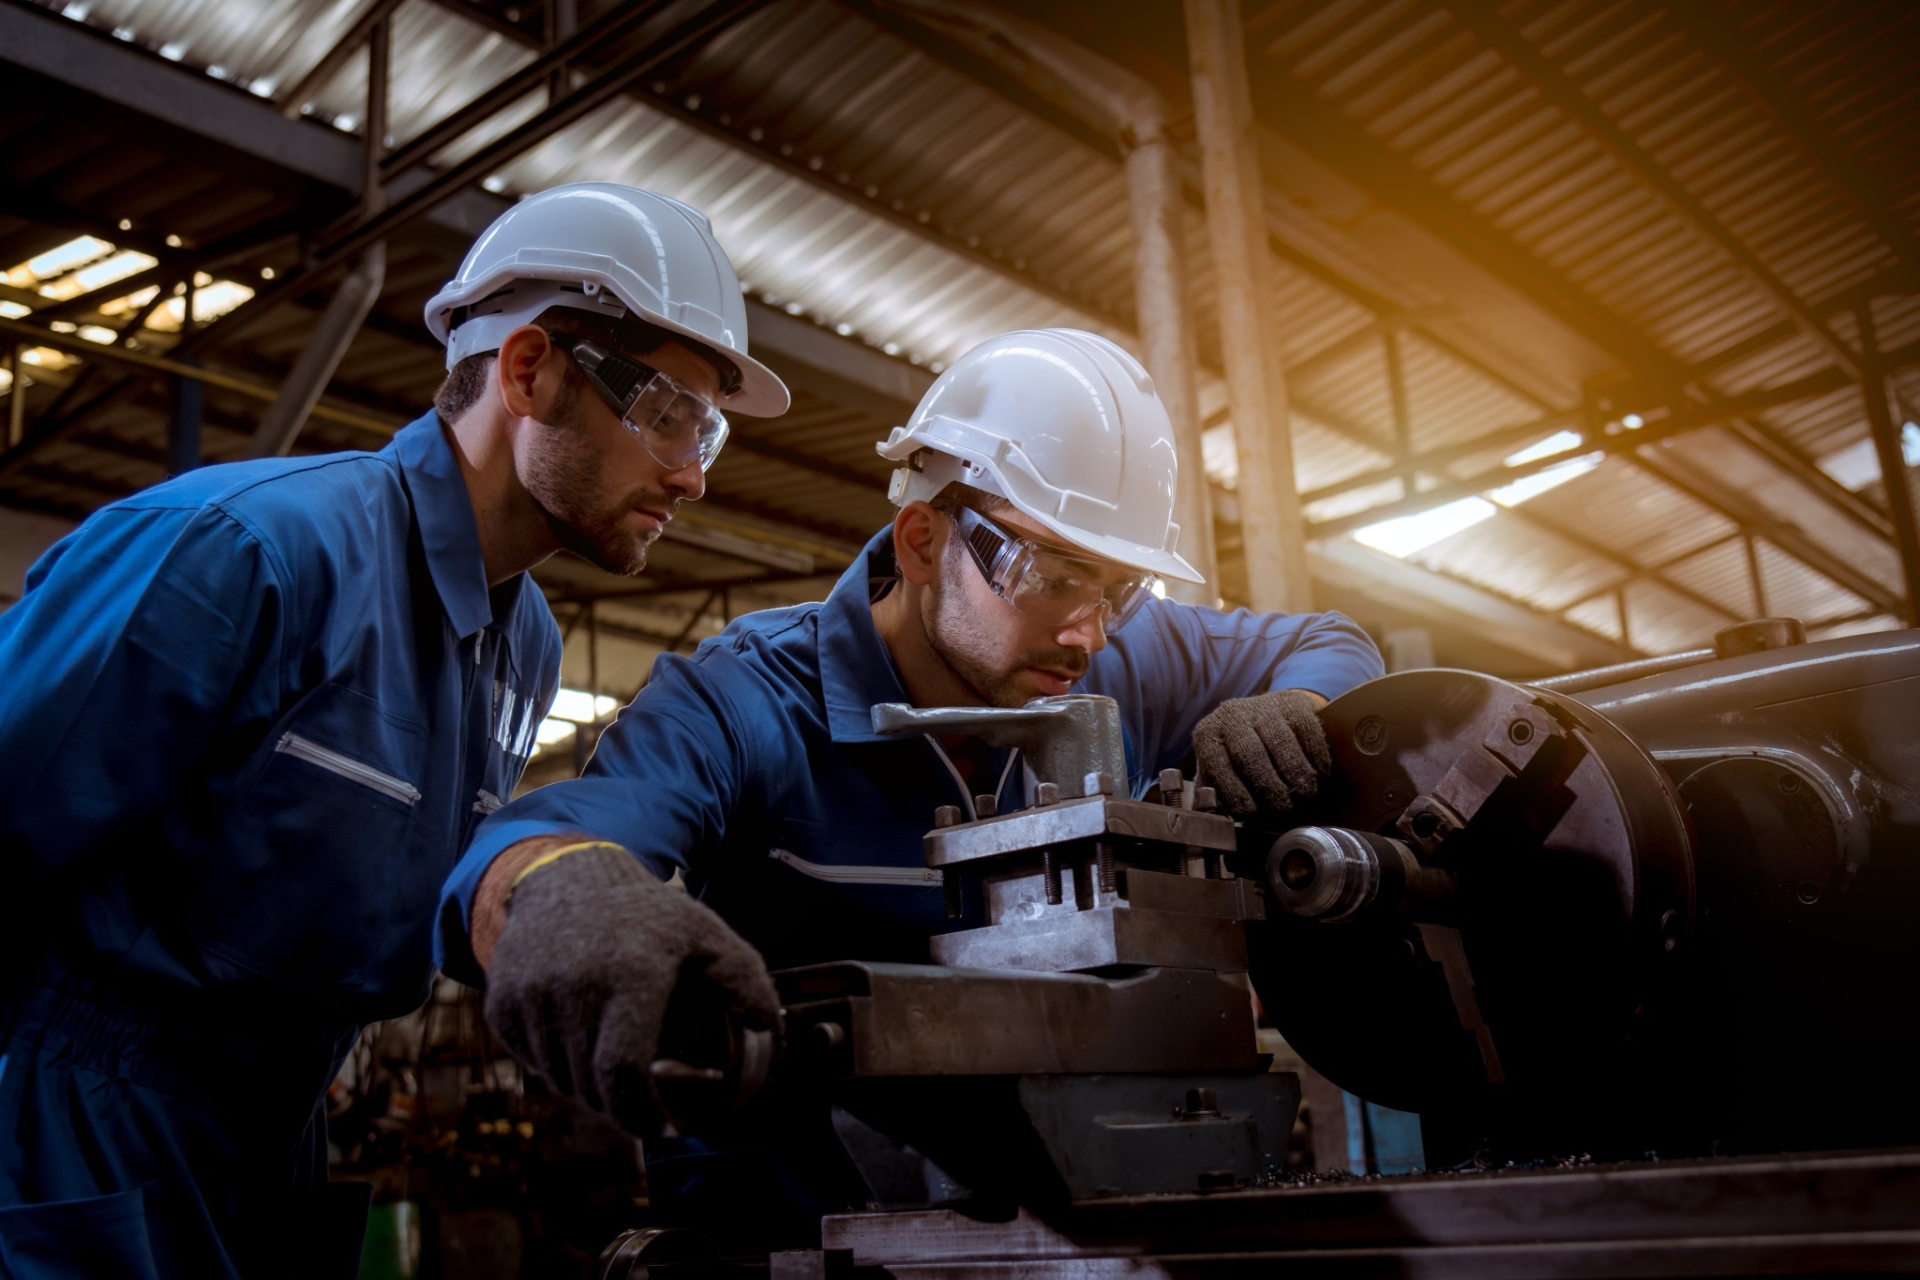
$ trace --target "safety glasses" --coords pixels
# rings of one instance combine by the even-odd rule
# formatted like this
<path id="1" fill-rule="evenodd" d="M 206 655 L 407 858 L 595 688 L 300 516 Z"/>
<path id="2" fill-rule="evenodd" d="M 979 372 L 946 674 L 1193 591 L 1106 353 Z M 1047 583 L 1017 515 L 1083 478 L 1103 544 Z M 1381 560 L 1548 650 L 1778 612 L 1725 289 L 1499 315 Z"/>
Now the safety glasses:
<path id="1" fill-rule="evenodd" d="M 696 463 L 703 472 L 710 467 L 730 433 L 726 417 L 700 395 L 659 370 L 569 333 L 548 333 L 553 343 L 572 357 L 600 397 L 617 413 L 655 460 L 672 472 Z"/>
<path id="2" fill-rule="evenodd" d="M 963 544 L 992 591 L 1023 613 L 1056 628 L 1073 625 L 1098 611 L 1104 632 L 1112 634 L 1133 617 L 1151 594 L 1157 574 L 1141 573 L 1114 580 L 1115 564 L 1069 555 L 1039 544 L 948 498 L 932 504 L 955 522 Z"/>

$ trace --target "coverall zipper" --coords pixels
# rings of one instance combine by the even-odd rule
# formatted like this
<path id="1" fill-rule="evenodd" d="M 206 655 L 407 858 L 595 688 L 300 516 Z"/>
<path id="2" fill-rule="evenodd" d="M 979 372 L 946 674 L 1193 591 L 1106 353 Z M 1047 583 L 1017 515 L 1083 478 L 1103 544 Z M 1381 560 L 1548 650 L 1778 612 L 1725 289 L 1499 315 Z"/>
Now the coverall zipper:
<path id="1" fill-rule="evenodd" d="M 422 794 L 408 782 L 291 732 L 287 732 L 281 737 L 275 749 L 303 760 L 412 806 L 422 800 Z"/>

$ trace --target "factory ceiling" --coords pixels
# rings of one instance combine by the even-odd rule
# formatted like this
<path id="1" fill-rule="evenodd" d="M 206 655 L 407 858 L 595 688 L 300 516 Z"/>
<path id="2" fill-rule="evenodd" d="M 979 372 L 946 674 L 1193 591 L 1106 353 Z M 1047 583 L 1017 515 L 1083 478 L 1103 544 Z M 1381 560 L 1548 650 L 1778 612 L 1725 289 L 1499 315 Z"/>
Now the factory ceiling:
<path id="1" fill-rule="evenodd" d="M 797 390 L 786 418 L 739 421 L 710 485 L 636 581 L 557 559 L 537 574 L 569 635 L 615 637 L 631 651 L 603 673 L 570 647 L 568 683 L 631 691 L 654 652 L 697 641 L 738 610 L 819 596 L 890 511 L 873 445 L 949 362 L 986 336 L 1019 326 L 1074 325 L 1136 340 L 1123 138 L 1057 104 L 999 50 L 933 18 L 926 0 L 693 0 L 579 8 L 575 35 L 550 40 L 551 5 L 483 0 L 0 0 L 0 327 L 26 384 L 0 464 L 0 505 L 72 519 L 163 478 L 182 364 L 205 371 L 205 457 L 239 459 L 357 251 L 386 241 L 385 287 L 294 447 L 371 448 L 428 405 L 443 368 L 419 314 L 474 235 L 517 194 L 587 177 L 647 185 L 705 209 L 740 270 L 754 346 Z M 1697 646 L 1727 622 L 1762 613 L 1799 615 L 1816 635 L 1903 625 L 1905 577 L 1867 413 L 1882 385 L 1895 430 L 1920 402 L 1920 179 L 1910 78 L 1920 12 L 1900 4 L 1248 0 L 1244 15 L 1293 437 L 1320 599 L 1380 628 L 1427 626 L 1446 657 L 1521 675 Z M 1231 441 L 1179 5 L 1038 0 L 1009 7 L 1153 84 L 1169 102 L 1188 177 L 1187 249 L 1224 599 L 1244 599 Z M 365 211 L 368 30 L 391 27 L 383 211 Z"/>

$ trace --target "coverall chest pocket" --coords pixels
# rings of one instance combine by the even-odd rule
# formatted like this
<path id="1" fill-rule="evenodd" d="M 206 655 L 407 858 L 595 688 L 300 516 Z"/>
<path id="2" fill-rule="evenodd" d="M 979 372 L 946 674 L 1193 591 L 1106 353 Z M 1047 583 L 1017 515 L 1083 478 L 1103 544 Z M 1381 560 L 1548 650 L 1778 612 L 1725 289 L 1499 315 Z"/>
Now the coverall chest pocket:
<path id="1" fill-rule="evenodd" d="M 195 891 L 194 929 L 206 949 L 243 967 L 319 993 L 366 994 L 390 968 L 395 941 L 416 934 L 433 909 L 432 899 L 411 903 L 409 868 L 429 825 L 421 815 L 427 738 L 424 727 L 387 712 L 373 699 L 335 683 L 314 690 L 276 723 L 252 761 L 250 786 L 239 796 L 221 866 L 210 868 Z"/>

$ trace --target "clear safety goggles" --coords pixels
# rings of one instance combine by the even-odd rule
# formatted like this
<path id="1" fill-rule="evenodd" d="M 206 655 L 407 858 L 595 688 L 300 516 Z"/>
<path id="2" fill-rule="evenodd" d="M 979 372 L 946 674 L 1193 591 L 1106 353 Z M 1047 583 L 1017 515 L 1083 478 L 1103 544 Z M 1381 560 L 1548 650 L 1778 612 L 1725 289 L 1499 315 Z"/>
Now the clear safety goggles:
<path id="1" fill-rule="evenodd" d="M 1058 628 L 1073 625 L 1097 613 L 1105 633 L 1115 632 L 1133 617 L 1152 593 L 1157 574 L 1139 573 L 1114 580 L 1116 566 L 1109 562 L 1073 556 L 1039 544 L 948 498 L 932 504 L 954 521 L 963 542 L 984 579 L 997 595 L 1025 614 Z"/>
<path id="2" fill-rule="evenodd" d="M 711 466 L 730 433 L 726 417 L 705 398 L 654 367 L 610 351 L 574 334 L 548 333 L 553 343 L 572 357 L 600 397 L 614 410 L 658 463 L 674 472 L 696 463 L 703 472 Z"/>

